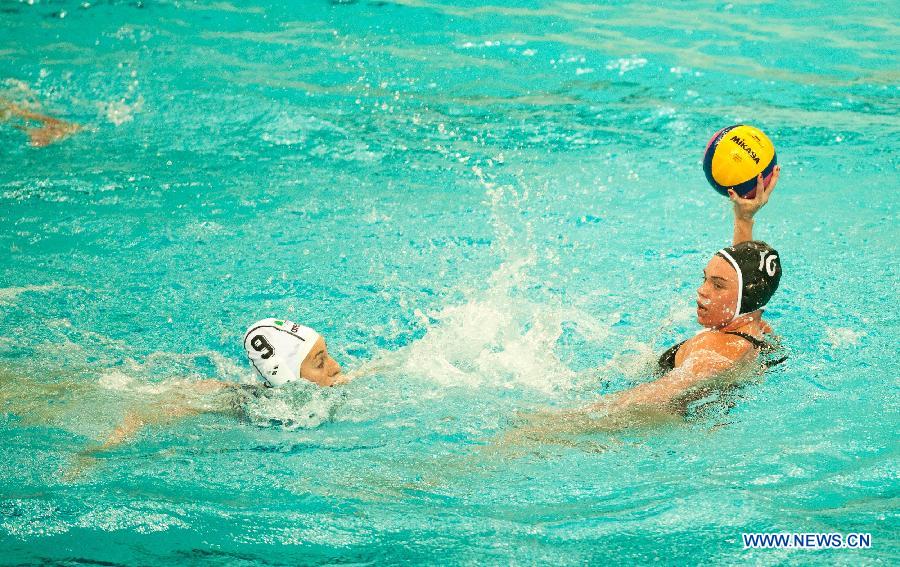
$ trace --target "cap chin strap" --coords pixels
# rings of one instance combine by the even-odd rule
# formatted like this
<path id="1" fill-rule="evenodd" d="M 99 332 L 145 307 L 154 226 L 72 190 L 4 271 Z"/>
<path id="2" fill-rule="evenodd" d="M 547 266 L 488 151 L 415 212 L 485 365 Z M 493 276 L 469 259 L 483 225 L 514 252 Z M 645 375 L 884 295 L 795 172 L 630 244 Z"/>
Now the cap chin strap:
<path id="1" fill-rule="evenodd" d="M 734 321 L 741 313 L 743 289 L 743 281 L 742 272 L 736 260 L 729 254 L 727 250 L 723 248 L 717 253 L 728 261 L 736 271 L 738 284 L 738 292 L 735 312 L 730 320 L 726 324 L 726 325 Z"/>

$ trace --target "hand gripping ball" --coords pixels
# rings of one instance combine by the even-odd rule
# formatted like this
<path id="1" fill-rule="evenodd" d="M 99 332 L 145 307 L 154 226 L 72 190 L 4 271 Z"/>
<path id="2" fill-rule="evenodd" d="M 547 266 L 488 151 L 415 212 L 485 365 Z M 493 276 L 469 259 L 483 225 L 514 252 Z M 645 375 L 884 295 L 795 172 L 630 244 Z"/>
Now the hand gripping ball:
<path id="1" fill-rule="evenodd" d="M 710 184 L 721 194 L 727 196 L 729 188 L 734 190 L 742 198 L 754 198 L 758 174 L 762 173 L 767 184 L 777 162 L 776 152 L 772 143 L 762 131 L 750 125 L 738 124 L 721 129 L 711 139 L 707 145 L 703 161 L 703 169 Z"/>

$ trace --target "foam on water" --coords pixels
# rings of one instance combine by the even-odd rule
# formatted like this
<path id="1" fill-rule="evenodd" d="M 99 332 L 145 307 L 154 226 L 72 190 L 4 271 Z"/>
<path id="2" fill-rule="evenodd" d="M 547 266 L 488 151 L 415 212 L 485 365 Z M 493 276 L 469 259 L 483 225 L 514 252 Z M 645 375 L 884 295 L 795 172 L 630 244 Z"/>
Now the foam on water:
<path id="1" fill-rule="evenodd" d="M 556 355 L 556 345 L 563 332 L 564 323 L 572 323 L 587 340 L 600 343 L 609 335 L 609 329 L 576 309 L 529 301 L 517 291 L 529 266 L 534 265 L 535 257 L 506 261 L 489 277 L 487 289 L 462 305 L 450 305 L 427 315 L 428 323 L 424 336 L 398 352 L 385 355 L 397 359 L 404 373 L 425 378 L 443 386 L 504 388 L 527 387 L 546 393 L 570 388 L 578 374 L 565 366 Z"/>
<path id="2" fill-rule="evenodd" d="M 0 289 L 0 303 L 13 303 L 16 298 L 23 293 L 34 292 L 44 292 L 56 290 L 60 288 L 59 284 L 53 283 L 55 284 L 43 285 L 30 285 L 18 287 L 9 287 Z"/>

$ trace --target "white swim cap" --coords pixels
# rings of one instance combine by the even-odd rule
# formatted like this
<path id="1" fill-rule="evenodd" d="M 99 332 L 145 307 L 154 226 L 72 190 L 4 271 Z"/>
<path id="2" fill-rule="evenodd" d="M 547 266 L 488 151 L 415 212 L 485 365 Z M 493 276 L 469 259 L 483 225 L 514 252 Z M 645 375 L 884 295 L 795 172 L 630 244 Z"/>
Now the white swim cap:
<path id="1" fill-rule="evenodd" d="M 319 336 L 313 329 L 282 319 L 267 318 L 257 322 L 249 327 L 244 337 L 243 344 L 248 357 L 261 378 L 267 386 L 276 387 L 300 378 L 300 365 L 312 349 Z"/>

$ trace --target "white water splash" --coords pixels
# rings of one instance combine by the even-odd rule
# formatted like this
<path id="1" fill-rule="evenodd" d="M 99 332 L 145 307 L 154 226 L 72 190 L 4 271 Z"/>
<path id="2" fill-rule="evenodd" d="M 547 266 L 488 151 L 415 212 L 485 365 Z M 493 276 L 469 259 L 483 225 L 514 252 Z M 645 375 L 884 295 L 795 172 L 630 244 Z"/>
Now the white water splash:
<path id="1" fill-rule="evenodd" d="M 629 58 L 621 58 L 607 62 L 606 67 L 607 70 L 618 70 L 620 76 L 624 75 L 625 73 L 645 66 L 648 61 L 642 57 L 633 57 Z"/>
<path id="2" fill-rule="evenodd" d="M 826 327 L 824 342 L 834 348 L 845 348 L 857 345 L 862 337 L 866 336 L 865 331 L 856 331 L 850 328 Z"/>
<path id="3" fill-rule="evenodd" d="M 116 126 L 120 126 L 134 119 L 134 113 L 140 112 L 143 108 L 144 100 L 142 96 L 138 96 L 136 100 L 130 103 L 124 98 L 119 100 L 108 102 L 98 104 L 101 112 L 107 120 Z"/>
<path id="4" fill-rule="evenodd" d="M 329 133 L 341 136 L 347 136 L 347 132 L 333 123 L 305 114 L 298 110 L 291 109 L 278 112 L 266 126 L 261 136 L 264 141 L 277 145 L 295 145 L 305 143 L 311 136 L 321 133 Z"/>
<path id="5" fill-rule="evenodd" d="M 477 387 L 483 385 L 510 388 L 522 386 L 547 393 L 572 388 L 578 374 L 566 366 L 555 354 L 556 345 L 563 332 L 564 324 L 574 325 L 586 339 L 599 343 L 608 337 L 610 322 L 600 323 L 577 309 L 533 302 L 516 294 L 516 285 L 523 281 L 527 268 L 535 263 L 535 258 L 506 261 L 490 276 L 488 289 L 460 305 L 451 305 L 430 316 L 437 321 L 430 325 L 421 339 L 391 355 L 398 358 L 403 373 L 423 378 L 443 386 Z"/>

